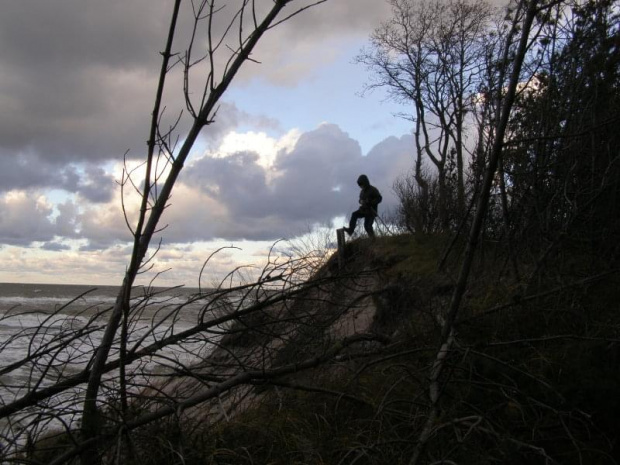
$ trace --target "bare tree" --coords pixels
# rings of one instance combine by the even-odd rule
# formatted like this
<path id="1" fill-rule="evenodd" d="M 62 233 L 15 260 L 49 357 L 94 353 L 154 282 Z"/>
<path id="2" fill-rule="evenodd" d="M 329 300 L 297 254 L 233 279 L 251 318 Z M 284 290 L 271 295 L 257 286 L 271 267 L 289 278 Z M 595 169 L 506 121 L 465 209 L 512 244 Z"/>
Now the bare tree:
<path id="1" fill-rule="evenodd" d="M 472 98 L 479 90 L 484 71 L 485 37 L 489 32 L 492 10 L 485 1 L 450 1 L 414 2 L 410 0 L 390 0 L 394 17 L 372 33 L 370 49 L 362 52 L 357 59 L 374 73 L 368 88 L 386 88 L 393 99 L 413 106 L 413 114 L 403 116 L 413 122 L 416 147 L 414 177 L 421 190 L 421 197 L 428 195 L 429 177 L 424 175 L 424 159 L 429 160 L 435 168 L 438 187 L 438 206 L 442 227 L 446 230 L 449 222 L 448 213 L 452 186 L 456 192 L 457 211 L 464 211 L 466 202 L 465 185 L 467 150 L 468 113 L 472 110 Z"/>
<path id="2" fill-rule="evenodd" d="M 179 340 L 169 334 L 145 349 L 140 350 L 144 336 L 136 340 L 135 327 L 140 309 L 149 303 L 153 294 L 147 291 L 141 303 L 132 302 L 132 291 L 137 275 L 148 270 L 157 248 L 148 256 L 153 236 L 162 229 L 160 219 L 168 204 L 174 185 L 202 129 L 215 121 L 220 99 L 244 63 L 253 60 L 250 56 L 261 37 L 271 29 L 310 8 L 326 1 L 277 0 L 268 6 L 253 0 L 240 0 L 233 9 L 215 0 L 192 1 L 188 3 L 193 19 L 189 41 L 183 53 L 173 52 L 174 39 L 179 35 L 177 26 L 181 0 L 174 3 L 153 111 L 146 158 L 141 169 L 126 170 L 121 183 L 124 192 L 133 189 L 141 196 L 141 204 L 135 223 L 130 219 L 131 215 L 123 204 L 127 225 L 133 235 L 133 251 L 115 305 L 99 314 L 85 328 L 65 331 L 53 338 L 43 337 L 36 350 L 8 370 L 27 364 L 32 366 L 33 374 L 29 388 L 23 396 L 2 407 L 2 416 L 10 415 L 48 401 L 72 388 L 86 383 L 83 406 L 78 408 L 79 396 L 72 396 L 64 412 L 81 414 L 81 433 L 79 437 L 71 436 L 82 457 L 82 463 L 95 463 L 99 461 L 98 444 L 104 422 L 100 405 L 104 374 L 119 368 L 120 416 L 125 423 L 129 410 L 128 392 L 131 376 L 125 369 L 128 364 Z M 165 83 L 170 74 L 180 68 L 183 76 L 186 111 L 190 118 L 187 128 L 178 126 L 183 120 L 180 116 L 166 128 L 163 122 Z M 70 365 L 79 358 L 89 357 L 87 366 L 75 376 L 61 376 L 50 385 L 43 386 L 61 353 L 66 357 L 61 362 Z M 100 330 L 101 314 L 109 316 L 99 342 L 89 340 L 91 334 Z M 76 347 L 87 341 L 91 351 Z M 47 337 L 44 325 L 36 331 Z M 63 415 L 53 414 L 57 420 Z M 157 334 L 154 328 L 149 334 Z M 35 423 L 41 425 L 39 418 Z"/>
<path id="3" fill-rule="evenodd" d="M 85 441 L 77 426 L 81 417 L 84 389 L 90 370 L 88 362 L 97 347 L 111 308 L 84 308 L 79 297 L 51 315 L 43 315 L 41 323 L 13 336 L 0 349 L 18 345 L 31 346 L 26 357 L 2 369 L 0 376 L 27 373 L 30 382 L 13 386 L 2 382 L 2 389 L 18 389 L 15 400 L 0 407 L 0 418 L 4 418 L 2 459 L 26 463 L 30 460 L 58 464 L 70 461 L 96 443 L 102 462 L 134 461 L 144 446 L 142 438 L 152 422 L 171 422 L 181 427 L 194 421 L 211 424 L 245 409 L 249 402 L 261 397 L 252 386 L 268 383 L 283 383 L 287 374 L 300 373 L 331 361 L 350 346 L 371 341 L 386 342 L 384 337 L 345 328 L 338 329 L 340 318 L 363 311 L 374 292 L 374 269 L 348 275 L 340 273 L 334 258 L 317 274 L 315 266 L 316 252 L 295 258 L 282 256 L 274 250 L 268 262 L 255 281 L 232 285 L 244 279 L 235 269 L 218 285 L 189 296 L 180 303 L 170 300 L 171 290 L 149 289 L 131 299 L 126 340 L 115 337 L 110 358 L 102 370 L 97 430 L 91 439 Z M 23 318 L 26 314 L 15 311 L 8 317 Z M 125 379 L 121 388 L 119 376 L 124 365 Z M 127 350 L 121 357 L 120 350 L 122 341 Z"/>
<path id="4" fill-rule="evenodd" d="M 250 59 L 252 51 L 262 36 L 271 28 L 309 7 L 326 1 L 320 0 L 306 5 L 285 17 L 280 16 L 286 6 L 296 3 L 292 0 L 278 0 L 266 11 L 260 11 L 255 1 L 243 0 L 237 10 L 229 18 L 224 17 L 225 9 L 214 0 L 192 2 L 194 24 L 190 42 L 186 51 L 180 59 L 184 69 L 185 95 L 187 109 L 192 118 L 190 126 L 179 149 L 169 144 L 174 128 L 162 132 L 159 125 L 161 100 L 171 54 L 172 43 L 176 32 L 176 24 L 180 2 L 176 0 L 175 4 L 156 98 L 148 146 L 140 212 L 136 226 L 131 228 L 134 239 L 134 249 L 119 295 L 100 345 L 94 357 L 85 396 L 82 421 L 82 435 L 86 442 L 96 437 L 99 426 L 97 400 L 103 369 L 108 358 L 114 336 L 122 319 L 124 332 L 129 313 L 129 302 L 132 286 L 137 275 L 148 262 L 144 262 L 151 240 L 170 197 L 172 189 L 199 134 L 204 127 L 214 122 L 218 103 L 244 62 Z M 198 99 L 193 100 L 190 89 L 192 69 L 203 62 L 207 64 L 202 93 Z M 196 38 L 199 27 L 206 27 L 206 50 L 196 50 Z M 92 450 L 88 447 L 83 455 L 82 463 L 88 463 L 92 458 Z M 165 178 L 160 181 L 161 173 L 162 165 L 167 168 Z M 226 26 L 222 29 L 216 28 L 223 21 Z M 123 400 L 123 409 L 128 408 Z M 229 58 L 221 58 L 223 54 Z"/>

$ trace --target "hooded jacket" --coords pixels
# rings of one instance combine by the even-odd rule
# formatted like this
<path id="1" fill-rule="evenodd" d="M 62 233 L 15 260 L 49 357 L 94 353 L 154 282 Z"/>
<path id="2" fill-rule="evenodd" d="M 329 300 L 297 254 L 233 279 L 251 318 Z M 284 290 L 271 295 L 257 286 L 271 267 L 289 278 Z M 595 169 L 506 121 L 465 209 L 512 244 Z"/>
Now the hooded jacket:
<path id="1" fill-rule="evenodd" d="M 358 177 L 357 183 L 361 188 L 359 197 L 360 211 L 365 214 L 371 214 L 376 216 L 378 212 L 378 204 L 382 201 L 382 197 L 377 188 L 371 185 L 367 176 L 362 174 Z"/>

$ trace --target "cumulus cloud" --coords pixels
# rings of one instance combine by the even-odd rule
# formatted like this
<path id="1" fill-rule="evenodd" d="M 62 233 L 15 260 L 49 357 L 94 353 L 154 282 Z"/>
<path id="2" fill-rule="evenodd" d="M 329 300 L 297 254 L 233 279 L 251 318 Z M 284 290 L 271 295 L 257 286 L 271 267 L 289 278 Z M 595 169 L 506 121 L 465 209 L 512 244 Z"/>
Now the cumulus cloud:
<path id="1" fill-rule="evenodd" d="M 213 123 L 208 125 L 201 131 L 200 140 L 206 145 L 212 149 L 218 149 L 232 131 L 238 127 L 243 125 L 252 127 L 258 130 L 273 130 L 277 131 L 281 130 L 279 121 L 260 115 L 252 115 L 238 108 L 234 103 L 223 101 L 220 104 L 213 118 Z"/>
<path id="2" fill-rule="evenodd" d="M 172 5 L 162 0 L 144 0 L 99 2 L 94 0 L 60 0 L 53 2 L 7 2 L 0 17 L 0 104 L 4 110 L 0 114 L 0 190 L 54 188 L 80 194 L 92 201 L 102 202 L 109 198 L 110 191 L 86 171 L 77 171 L 71 165 L 88 162 L 92 164 L 122 157 L 127 151 L 128 157 L 141 158 L 144 154 L 160 61 L 159 51 L 164 46 Z M 388 10 L 384 3 L 373 0 L 357 0 L 355 9 L 348 0 L 332 0 L 316 8 L 312 8 L 273 29 L 255 53 L 263 64 L 248 63 L 239 79 L 261 76 L 290 84 L 305 78 L 312 68 L 337 57 L 338 47 L 325 47 L 326 41 L 344 37 L 365 35 Z M 279 129 L 280 122 L 257 115 L 249 115 L 230 103 L 223 102 L 215 117 L 215 123 L 204 130 L 202 139 L 212 147 L 217 147 L 227 133 L 243 124 L 260 130 Z M 162 127 L 173 124 L 185 106 L 181 68 L 176 66 L 170 76 L 171 81 L 166 88 L 166 109 Z M 184 4 L 180 17 L 179 36 L 175 42 L 175 52 L 183 53 L 191 32 L 191 8 Z M 199 101 L 205 75 L 191 83 L 192 98 Z M 295 8 L 312 2 L 299 0 L 286 9 L 289 14 Z M 234 12 L 228 5 L 219 13 L 224 17 Z M 223 30 L 227 21 L 219 21 L 216 26 Z M 222 45 L 221 50 L 228 54 L 227 48 Z"/>
<path id="3" fill-rule="evenodd" d="M 71 184 L 64 177 L 66 168 L 70 163 L 97 162 L 121 158 L 127 152 L 129 157 L 143 157 L 161 57 L 159 53 L 165 42 L 171 8 L 170 2 L 146 0 L 98 2 L 93 0 L 62 0 L 53 2 L 10 2 L 4 6 L 0 21 L 0 104 L 3 108 L 0 118 L 0 190 L 35 187 L 76 188 L 80 183 Z M 231 104 L 224 104 L 215 116 L 216 123 L 205 130 L 204 137 L 216 144 L 232 128 L 242 123 L 247 115 Z M 163 127 L 174 124 L 184 107 L 182 74 L 178 65 L 170 75 Z M 183 11 L 177 52 L 183 52 L 188 34 L 188 11 Z M 278 123 L 257 117 L 248 122 L 254 125 L 274 127 Z M 82 186 L 83 194 L 93 199 L 99 194 Z"/>
<path id="4" fill-rule="evenodd" d="M 121 244 L 127 244 L 131 239 L 131 234 L 125 221 L 121 207 L 120 200 L 115 199 L 106 204 L 82 206 L 76 219 L 77 237 L 86 241 L 80 248 L 80 250 L 103 250 Z"/>
<path id="5" fill-rule="evenodd" d="M 101 167 L 92 163 L 79 165 L 71 164 L 60 165 L 34 154 L 23 154 L 16 157 L 0 156 L 0 192 L 7 192 L 15 190 L 42 189 L 60 189 L 73 193 L 78 193 L 91 202 L 105 202 L 111 199 L 115 184 L 114 178 Z"/>
<path id="6" fill-rule="evenodd" d="M 113 176 L 105 172 L 101 167 L 95 166 L 87 166 L 77 184 L 75 191 L 90 202 L 99 203 L 109 202 L 113 197 L 113 192 L 116 186 Z"/>
<path id="7" fill-rule="evenodd" d="M 0 16 L 0 152 L 0 244 L 11 251 L 15 271 L 20 263 L 38 263 L 34 255 L 26 260 L 15 249 L 38 247 L 49 270 L 67 270 L 66 265 L 79 262 L 78 249 L 91 276 L 104 276 L 94 271 L 102 259 L 113 269 L 124 270 L 129 235 L 119 200 L 118 173 L 110 174 L 110 161 L 121 161 L 125 153 L 132 165 L 144 157 L 156 83 L 172 5 L 164 0 L 101 1 L 89 0 L 59 0 L 52 2 L 7 2 Z M 170 225 L 160 233 L 167 243 L 184 244 L 220 238 L 228 241 L 276 239 L 307 232 L 309 227 L 349 213 L 357 204 L 356 177 L 364 171 L 384 194 L 383 209 L 392 205 L 391 186 L 395 174 L 406 166 L 407 150 L 413 146 L 404 138 L 385 141 L 364 157 L 358 143 L 336 125 L 324 125 L 312 131 L 289 130 L 288 122 L 245 111 L 243 102 L 226 101 L 225 94 L 212 124 L 206 128 L 175 189 L 162 223 Z M 364 38 L 390 12 L 387 3 L 374 0 L 332 0 L 272 29 L 243 69 L 235 84 L 256 79 L 289 88 L 310 77 L 315 70 L 339 58 L 342 44 Z M 165 93 L 166 105 L 162 128 L 172 126 L 180 115 L 187 117 L 180 66 L 173 68 Z M 183 53 L 190 33 L 191 5 L 185 2 L 174 52 Z M 200 101 L 205 74 L 190 83 L 192 103 Z M 181 124 L 171 140 L 183 140 L 187 125 Z M 267 104 L 286 109 L 291 102 L 271 100 Z M 291 6 L 309 4 L 314 0 L 300 0 Z M 233 140 L 230 134 L 246 134 L 239 140 Z M 200 156 L 205 149 L 213 156 Z M 127 205 L 132 216 L 133 201 Z M 261 8 L 272 2 L 259 2 Z"/>
<path id="8" fill-rule="evenodd" d="M 307 233 L 315 225 L 329 225 L 334 218 L 348 215 L 357 205 L 358 188 L 355 182 L 359 173 L 366 173 L 385 196 L 379 211 L 384 212 L 396 203 L 391 187 L 395 178 L 411 169 L 412 136 L 391 137 L 376 145 L 367 156 L 363 156 L 356 141 L 335 125 L 325 124 L 312 131 L 296 135 L 292 141 L 290 133 L 257 147 L 257 151 L 241 150 L 218 152 L 216 157 L 207 155 L 188 164 L 173 192 L 170 203 L 160 224 L 163 228 L 156 240 L 162 239 L 164 246 L 175 243 L 175 251 L 161 254 L 154 262 L 164 270 L 174 262 L 175 271 L 166 279 L 176 279 L 180 276 L 195 276 L 208 253 L 194 251 L 193 244 L 219 239 L 225 244 L 242 243 L 244 239 L 270 242 L 282 238 L 290 239 Z M 122 270 L 127 256 L 130 235 L 123 218 L 117 188 L 112 199 L 104 203 L 84 203 L 85 198 L 79 196 L 54 205 L 42 195 L 30 195 L 24 191 L 13 191 L 3 196 L 0 202 L 0 241 L 4 244 L 26 247 L 36 245 L 44 253 L 47 270 L 61 269 L 63 262 L 76 270 L 92 268 L 92 278 L 109 279 L 112 274 L 96 269 L 97 260 L 103 260 L 110 269 Z M 233 261 L 220 259 L 213 263 L 217 270 L 232 269 Z M 53 264 L 53 253 L 62 255 L 62 260 Z M 14 249 L 9 255 L 16 265 L 18 259 Z M 271 152 L 279 147 L 276 155 L 261 153 L 261 148 Z M 21 261 L 26 266 L 34 261 L 32 257 Z M 129 201 L 128 209 L 135 209 L 135 201 Z M 251 140 L 270 140 L 266 135 Z M 79 256 L 84 257 L 84 263 L 78 266 Z M 28 276 L 17 271 L 15 276 Z"/>
<path id="9" fill-rule="evenodd" d="M 334 217 L 346 215 L 356 208 L 359 189 L 355 179 L 364 172 L 385 196 L 380 209 L 385 210 L 395 206 L 396 200 L 392 192 L 392 184 L 398 176 L 407 172 L 411 165 L 412 137 L 390 138 L 377 145 L 367 156 L 363 156 L 359 145 L 336 125 L 324 124 L 315 130 L 302 134 L 292 148 L 280 150 L 271 166 L 260 165 L 261 156 L 258 152 L 241 151 L 217 158 L 206 156 L 189 165 L 181 181 L 189 191 L 183 193 L 182 198 L 193 198 L 193 214 L 199 213 L 201 225 L 198 231 L 194 230 L 189 240 L 217 238 L 267 240 L 303 233 L 313 224 L 328 224 Z M 183 215 L 189 208 L 184 204 L 175 218 L 181 225 L 190 222 Z"/>
<path id="10" fill-rule="evenodd" d="M 32 197 L 22 191 L 13 191 L 0 197 L 0 240 L 3 244 L 20 245 L 29 245 L 35 241 L 47 241 L 54 238 L 55 230 L 53 222 L 50 218 L 53 208 L 51 204 L 42 196 Z"/>
<path id="11" fill-rule="evenodd" d="M 0 157 L 32 152 L 41 157 L 56 160 L 98 160 L 122 155 L 127 149 L 140 150 L 144 145 L 160 61 L 159 51 L 164 46 L 171 9 L 170 3 L 162 0 L 136 0 L 130 1 L 61 0 L 52 2 L 7 2 L 0 17 L 0 100 L 3 110 L 0 114 Z M 313 8 L 270 31 L 256 53 L 266 65 L 247 67 L 251 75 L 269 75 L 276 68 L 282 80 L 290 68 L 291 79 L 301 79 L 308 70 L 329 55 L 323 41 L 352 34 L 365 35 L 388 10 L 384 3 L 373 0 L 357 0 L 354 9 L 349 1 L 333 0 L 317 8 Z M 191 9 L 184 4 L 174 51 L 183 53 L 190 35 Z M 177 103 L 168 102 L 170 121 L 174 121 L 184 104 L 177 80 L 171 87 L 170 95 Z M 301 0 L 290 6 L 287 11 L 295 7 L 310 2 Z M 231 14 L 234 10 L 228 6 L 220 14 Z M 293 61 L 304 68 L 303 72 L 294 69 Z M 226 21 L 219 21 L 215 25 L 224 29 Z"/>
<path id="12" fill-rule="evenodd" d="M 168 242 L 180 244 L 219 239 L 232 240 L 272 240 L 304 234 L 316 224 L 328 225 L 336 217 L 346 216 L 357 207 L 358 188 L 355 182 L 359 174 L 366 173 L 383 194 L 384 200 L 380 208 L 383 213 L 397 204 L 391 188 L 395 179 L 411 169 L 412 136 L 391 137 L 377 145 L 366 156 L 362 155 L 359 144 L 334 124 L 323 124 L 314 130 L 299 134 L 286 134 L 280 139 L 254 134 L 248 140 L 259 141 L 252 150 L 231 150 L 232 145 L 225 150 L 210 152 L 188 164 L 174 190 L 161 224 L 164 228 L 160 235 Z M 4 195 L 0 204 L 0 239 L 1 243 L 26 246 L 41 241 L 45 250 L 65 250 L 68 245 L 60 240 L 78 240 L 82 251 L 104 250 L 131 240 L 121 207 L 120 190 L 110 174 L 95 166 L 87 166 L 80 169 L 66 169 L 64 175 L 63 185 L 73 184 L 77 197 L 53 204 L 43 195 L 32 195 L 23 190 L 10 192 Z M 126 204 L 128 214 L 135 213 L 137 200 L 129 198 Z"/>

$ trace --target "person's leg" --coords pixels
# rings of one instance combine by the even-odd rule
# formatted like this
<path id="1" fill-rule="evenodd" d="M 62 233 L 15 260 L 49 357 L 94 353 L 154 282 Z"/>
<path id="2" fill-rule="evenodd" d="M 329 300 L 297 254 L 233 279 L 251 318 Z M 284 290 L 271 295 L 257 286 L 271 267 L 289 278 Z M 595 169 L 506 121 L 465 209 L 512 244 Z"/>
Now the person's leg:
<path id="1" fill-rule="evenodd" d="M 344 228 L 345 232 L 349 235 L 353 235 L 354 232 L 356 227 L 357 221 L 364 216 L 358 209 L 351 214 L 351 216 L 348 228 Z"/>
<path id="2" fill-rule="evenodd" d="M 374 216 L 372 215 L 366 215 L 365 218 L 364 223 L 364 227 L 369 237 L 373 238 L 375 237 L 374 228 L 373 230 Z"/>

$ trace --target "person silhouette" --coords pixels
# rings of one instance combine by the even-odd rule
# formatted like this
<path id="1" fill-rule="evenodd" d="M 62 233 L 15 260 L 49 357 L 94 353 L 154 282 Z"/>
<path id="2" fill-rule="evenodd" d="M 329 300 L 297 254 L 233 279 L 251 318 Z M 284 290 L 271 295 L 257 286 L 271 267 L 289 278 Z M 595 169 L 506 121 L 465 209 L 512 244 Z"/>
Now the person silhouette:
<path id="1" fill-rule="evenodd" d="M 375 237 L 373 226 L 374 221 L 378 213 L 378 204 L 382 201 L 382 197 L 378 189 L 370 184 L 368 177 L 362 173 L 357 180 L 357 184 L 361 189 L 359 197 L 360 208 L 352 213 L 348 227 L 343 228 L 346 233 L 350 236 L 354 233 L 358 220 L 364 217 L 364 227 L 367 233 L 371 238 Z"/>

